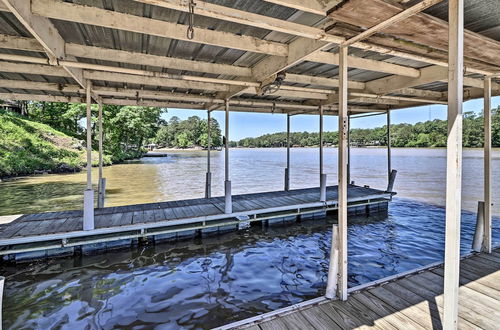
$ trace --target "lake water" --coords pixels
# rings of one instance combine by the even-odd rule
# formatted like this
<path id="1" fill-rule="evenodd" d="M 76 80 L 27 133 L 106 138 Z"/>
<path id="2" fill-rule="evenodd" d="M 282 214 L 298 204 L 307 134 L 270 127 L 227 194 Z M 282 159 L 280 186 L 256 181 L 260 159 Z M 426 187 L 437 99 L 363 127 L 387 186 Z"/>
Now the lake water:
<path id="1" fill-rule="evenodd" d="M 20 265 L 2 265 L 0 273 L 6 277 L 3 313 L 6 329 L 101 329 L 123 328 L 148 329 L 208 328 L 269 311 L 322 295 L 325 287 L 332 224 L 336 219 L 327 218 L 283 227 L 265 228 L 255 227 L 219 236 L 144 247 L 97 255 L 53 260 Z M 443 256 L 444 227 L 445 149 L 393 149 L 393 168 L 398 170 L 395 188 L 399 195 L 390 205 L 388 215 L 350 218 L 348 234 L 349 264 L 349 287 L 441 260 Z M 203 196 L 206 161 L 204 152 L 177 152 L 166 158 L 150 158 L 105 168 L 109 188 L 107 205 L 118 205 Z M 79 208 L 86 175 L 79 173 L 68 175 L 51 175 L 18 179 L 0 183 L 0 211 L 5 214 Z M 282 189 L 285 149 L 236 149 L 231 151 L 231 175 L 234 193 L 265 191 Z M 482 194 L 482 151 L 467 149 L 464 153 L 462 239 L 462 252 L 469 251 L 475 220 L 475 211 Z M 387 179 L 385 149 L 352 149 L 352 178 L 357 184 L 385 188 Z M 318 149 L 292 149 L 291 188 L 318 186 Z M 223 153 L 213 152 L 213 169 L 214 195 L 223 194 Z M 336 149 L 326 148 L 325 167 L 329 184 L 336 183 Z M 497 183 L 500 178 L 500 152 L 495 151 L 493 164 L 495 215 L 500 215 Z M 494 244 L 500 244 L 499 220 L 494 220 Z"/>
<path id="2" fill-rule="evenodd" d="M 113 206 L 146 203 L 177 199 L 198 198 L 204 196 L 206 165 L 206 152 L 201 151 L 169 152 L 170 156 L 165 158 L 146 158 L 104 168 L 104 175 L 107 179 L 107 193 L 106 206 Z M 73 174 L 33 176 L 10 180 L 0 183 L 0 215 L 55 211 L 81 208 L 83 204 L 83 192 L 85 188 L 86 172 Z M 445 149 L 393 149 L 392 167 L 398 171 L 395 187 L 398 196 L 439 206 L 444 205 L 446 153 Z M 286 149 L 230 149 L 230 169 L 233 194 L 281 190 L 283 186 L 284 168 L 286 164 Z M 369 185 L 376 188 L 386 189 L 387 183 L 387 165 L 386 150 L 382 148 L 353 148 L 351 154 L 351 179 L 359 185 Z M 477 201 L 482 199 L 483 175 L 482 150 L 464 150 L 463 191 L 463 209 L 472 212 L 477 211 Z M 297 148 L 291 150 L 291 189 L 319 186 L 318 166 L 319 162 L 318 149 L 312 148 Z M 224 152 L 212 152 L 212 169 L 213 195 L 223 195 L 224 167 Z M 337 149 L 325 148 L 325 170 L 329 186 L 337 183 Z M 493 188 L 495 192 L 495 182 L 500 182 L 500 149 L 493 152 Z M 500 193 L 496 193 L 494 197 L 494 212 L 500 215 Z M 94 169 L 93 178 L 95 183 L 98 170 Z"/>

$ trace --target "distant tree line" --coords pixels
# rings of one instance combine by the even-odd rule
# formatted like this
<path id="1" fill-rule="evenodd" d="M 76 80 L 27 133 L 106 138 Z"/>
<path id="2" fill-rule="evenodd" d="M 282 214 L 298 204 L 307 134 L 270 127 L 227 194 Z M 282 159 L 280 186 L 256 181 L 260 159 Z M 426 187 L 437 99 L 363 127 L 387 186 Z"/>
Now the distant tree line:
<path id="1" fill-rule="evenodd" d="M 421 122 L 414 124 L 401 124 L 391 125 L 391 142 L 394 147 L 445 147 L 447 138 L 447 121 L 435 119 L 431 121 Z M 464 147 L 482 147 L 484 142 L 484 136 L 483 127 L 484 119 L 482 114 L 477 114 L 473 112 L 464 112 L 463 133 L 463 143 Z M 383 146 L 387 145 L 387 126 L 377 127 L 379 128 L 365 129 L 351 129 L 350 136 L 351 145 L 364 146 Z M 267 134 L 253 138 L 245 138 L 238 141 L 232 141 L 231 146 L 248 147 L 283 147 L 287 145 L 286 132 Z M 291 145 L 299 147 L 310 147 L 319 145 L 319 134 L 316 132 L 312 133 L 308 132 L 290 132 Z M 492 110 L 492 143 L 494 147 L 500 147 L 500 106 Z M 324 142 L 328 145 L 337 145 L 338 141 L 338 132 L 324 132 Z"/>
<path id="2" fill-rule="evenodd" d="M 163 147 L 188 148 L 191 147 L 202 147 L 206 148 L 208 145 L 208 132 L 207 128 L 208 120 L 196 116 L 192 116 L 185 120 L 180 120 L 178 117 L 174 116 L 169 121 L 161 124 L 155 136 L 154 141 L 157 144 Z M 218 147 L 222 145 L 222 141 L 221 132 L 219 124 L 215 119 L 211 118 L 210 123 L 210 127 L 211 147 Z"/>

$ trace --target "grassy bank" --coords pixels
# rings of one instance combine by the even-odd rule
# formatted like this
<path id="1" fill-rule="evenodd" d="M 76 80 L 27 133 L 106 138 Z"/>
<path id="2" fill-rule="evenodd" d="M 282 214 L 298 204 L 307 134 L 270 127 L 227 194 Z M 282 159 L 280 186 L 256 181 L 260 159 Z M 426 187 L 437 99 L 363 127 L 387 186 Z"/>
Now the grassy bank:
<path id="1" fill-rule="evenodd" d="M 34 174 L 38 171 L 50 171 L 54 173 L 72 172 L 80 170 L 86 165 L 86 152 L 82 142 L 54 129 L 47 125 L 25 119 L 22 117 L 6 112 L 0 112 L 0 177 L 14 176 L 30 174 Z M 97 164 L 98 156 L 97 152 L 93 152 L 93 165 Z M 111 164 L 111 157 L 105 156 L 105 164 Z"/>

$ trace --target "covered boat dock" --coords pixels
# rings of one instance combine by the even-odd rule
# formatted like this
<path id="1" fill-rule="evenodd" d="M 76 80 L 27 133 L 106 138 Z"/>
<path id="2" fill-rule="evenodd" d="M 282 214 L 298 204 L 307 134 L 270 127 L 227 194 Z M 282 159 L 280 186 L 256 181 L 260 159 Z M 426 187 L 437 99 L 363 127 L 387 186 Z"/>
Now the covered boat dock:
<path id="1" fill-rule="evenodd" d="M 304 114 L 320 116 L 319 132 L 322 137 L 324 116 L 337 116 L 339 129 L 337 198 L 338 226 L 334 228 L 326 298 L 349 301 L 347 285 L 347 244 L 349 172 L 349 122 L 362 116 L 386 114 L 390 141 L 390 112 L 400 109 L 432 104 L 448 105 L 448 120 L 446 202 L 446 234 L 444 271 L 443 328 L 452 329 L 459 325 L 459 283 L 463 100 L 484 97 L 484 216 L 480 250 L 491 254 L 491 95 L 499 95 L 500 51 L 500 7 L 497 0 L 343 0 L 257 0 L 253 1 L 149 0 L 71 1 L 49 0 L 1 0 L 0 7 L 0 99 L 87 103 L 87 186 L 79 234 L 91 233 L 98 227 L 99 211 L 105 205 L 105 179 L 99 170 L 98 204 L 95 209 L 91 172 L 91 104 L 98 104 L 100 155 L 103 151 L 102 105 L 136 105 L 207 110 L 209 118 L 212 111 L 225 111 L 225 193 L 221 201 L 226 216 L 237 214 L 237 197 L 232 195 L 229 164 L 230 112 L 239 111 L 285 114 L 289 133 L 293 115 Z M 320 136 L 317 202 L 327 202 L 326 176 L 323 170 L 323 141 Z M 284 173 L 284 191 L 290 191 L 289 171 L 293 170 L 288 152 Z M 211 198 L 211 168 L 208 160 L 205 198 Z M 388 181 L 393 174 L 388 145 Z"/>

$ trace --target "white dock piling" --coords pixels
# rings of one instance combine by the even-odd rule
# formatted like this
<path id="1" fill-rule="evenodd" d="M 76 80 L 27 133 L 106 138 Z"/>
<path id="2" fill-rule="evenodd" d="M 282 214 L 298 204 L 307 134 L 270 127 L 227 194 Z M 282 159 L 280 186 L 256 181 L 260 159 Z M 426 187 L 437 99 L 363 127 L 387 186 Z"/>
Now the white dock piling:
<path id="1" fill-rule="evenodd" d="M 321 202 L 325 202 L 326 200 L 326 187 L 327 175 L 323 173 L 320 178 L 320 200 Z"/>
<path id="2" fill-rule="evenodd" d="M 473 238 L 472 247 L 473 250 L 477 252 L 481 252 L 482 250 L 483 243 L 484 239 L 485 219 L 485 202 L 479 200 L 478 205 L 478 210 L 477 214 L 475 230 Z"/>
<path id="3" fill-rule="evenodd" d="M 330 265 L 328 274 L 327 285 L 325 296 L 329 299 L 335 299 L 337 296 L 338 274 L 339 257 L 338 238 L 338 226 L 333 224 L 332 231 L 332 239 L 330 255 Z"/>

